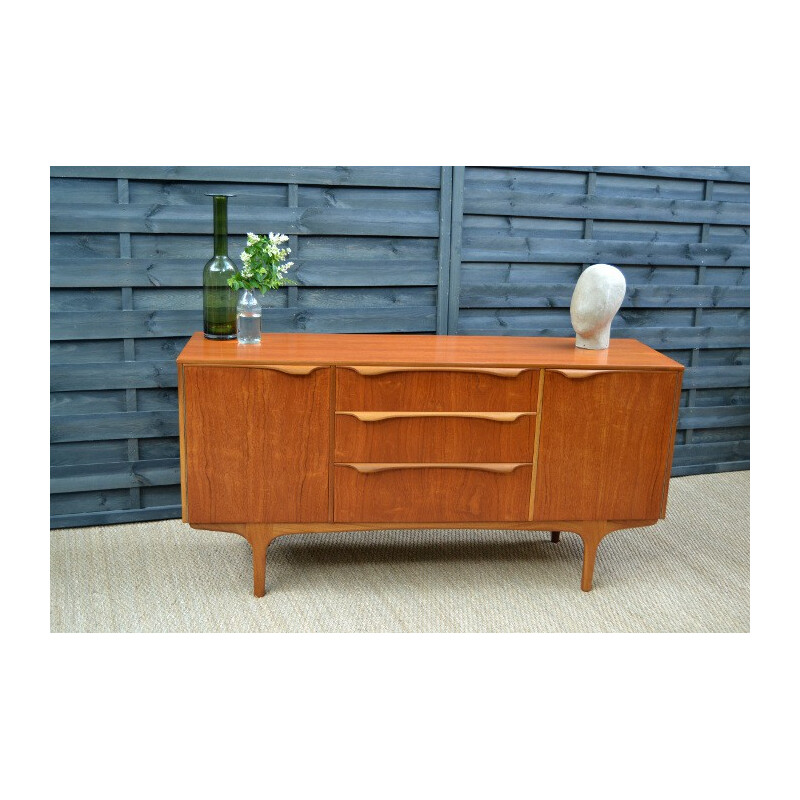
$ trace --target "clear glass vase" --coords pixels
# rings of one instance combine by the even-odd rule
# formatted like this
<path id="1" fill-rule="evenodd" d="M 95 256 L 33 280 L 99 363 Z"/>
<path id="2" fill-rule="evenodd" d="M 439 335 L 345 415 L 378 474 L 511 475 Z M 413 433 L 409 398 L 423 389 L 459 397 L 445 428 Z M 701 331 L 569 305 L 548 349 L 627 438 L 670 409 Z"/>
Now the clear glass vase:
<path id="1" fill-rule="evenodd" d="M 253 292 L 249 290 L 242 290 L 236 307 L 237 319 L 237 339 L 240 344 L 259 344 L 261 340 L 261 307 Z"/>

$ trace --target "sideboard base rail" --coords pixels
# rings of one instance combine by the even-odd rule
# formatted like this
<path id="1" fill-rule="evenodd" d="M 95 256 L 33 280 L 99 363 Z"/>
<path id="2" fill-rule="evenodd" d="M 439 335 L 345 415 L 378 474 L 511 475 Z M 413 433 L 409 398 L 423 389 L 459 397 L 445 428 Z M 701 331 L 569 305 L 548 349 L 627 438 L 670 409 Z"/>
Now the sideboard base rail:
<path id="1" fill-rule="evenodd" d="M 573 521 L 542 521 L 511 523 L 507 522 L 455 523 L 436 522 L 405 524 L 386 523 L 189 523 L 193 529 L 228 532 L 240 535 L 250 543 L 252 549 L 255 597 L 263 597 L 266 593 L 266 558 L 269 545 L 276 537 L 293 534 L 358 531 L 363 530 L 430 529 L 544 530 L 551 532 L 551 541 L 558 543 L 560 531 L 574 532 L 582 538 L 584 549 L 581 588 L 585 593 L 591 590 L 597 550 L 602 539 L 611 531 L 655 525 L 658 520 L 627 520 Z"/>

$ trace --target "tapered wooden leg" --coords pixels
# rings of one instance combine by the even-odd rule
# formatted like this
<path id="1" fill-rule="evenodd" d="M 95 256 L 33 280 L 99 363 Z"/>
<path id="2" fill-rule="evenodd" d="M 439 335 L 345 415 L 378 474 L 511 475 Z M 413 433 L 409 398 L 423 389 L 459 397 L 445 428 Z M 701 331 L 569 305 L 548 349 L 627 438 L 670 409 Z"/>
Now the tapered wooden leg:
<path id="1" fill-rule="evenodd" d="M 254 588 L 254 597 L 264 597 L 266 590 L 265 578 L 266 576 L 266 557 L 268 544 L 261 542 L 251 543 L 253 562 Z"/>
<path id="2" fill-rule="evenodd" d="M 275 536 L 274 526 L 263 524 L 247 524 L 246 529 L 246 537 L 251 544 L 253 561 L 254 591 L 254 597 L 264 597 L 266 592 L 265 572 L 267 551 L 270 543 Z"/>
<path id="3" fill-rule="evenodd" d="M 581 585 L 581 589 L 586 592 L 590 591 L 592 587 L 593 574 L 597 550 L 600 542 L 607 533 L 615 528 L 603 522 L 588 522 L 580 526 L 580 530 L 576 531 L 582 538 L 584 546 L 583 565 Z"/>
<path id="4" fill-rule="evenodd" d="M 551 542 L 554 543 L 559 543 L 560 539 L 560 531 L 551 531 Z"/>

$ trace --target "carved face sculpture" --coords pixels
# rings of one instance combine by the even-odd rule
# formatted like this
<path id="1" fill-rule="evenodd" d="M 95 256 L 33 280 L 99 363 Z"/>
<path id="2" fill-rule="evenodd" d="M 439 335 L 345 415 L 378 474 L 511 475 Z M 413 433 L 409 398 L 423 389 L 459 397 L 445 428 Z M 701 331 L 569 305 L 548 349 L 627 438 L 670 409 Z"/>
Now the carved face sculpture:
<path id="1" fill-rule="evenodd" d="M 611 321 L 621 305 L 625 295 L 626 283 L 624 276 L 620 270 L 613 266 L 605 264 L 596 264 L 587 268 L 578 279 L 572 297 L 570 308 L 571 323 L 576 333 L 576 347 L 587 349 L 608 349 Z"/>

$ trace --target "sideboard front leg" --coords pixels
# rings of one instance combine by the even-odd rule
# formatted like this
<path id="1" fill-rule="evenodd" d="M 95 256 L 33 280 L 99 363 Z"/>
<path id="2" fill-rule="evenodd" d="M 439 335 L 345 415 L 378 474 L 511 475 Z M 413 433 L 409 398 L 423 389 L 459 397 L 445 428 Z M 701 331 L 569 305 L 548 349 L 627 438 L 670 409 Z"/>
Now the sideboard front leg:
<path id="1" fill-rule="evenodd" d="M 266 592 L 265 573 L 267 552 L 270 542 L 277 536 L 273 525 L 263 524 L 246 524 L 246 536 L 252 548 L 254 584 L 254 597 L 263 597 Z"/>
<path id="2" fill-rule="evenodd" d="M 586 522 L 577 527 L 576 531 L 583 540 L 584 548 L 581 588 L 584 592 L 589 592 L 592 587 L 593 574 L 597 550 L 600 542 L 607 533 L 615 528 L 604 522 Z"/>

